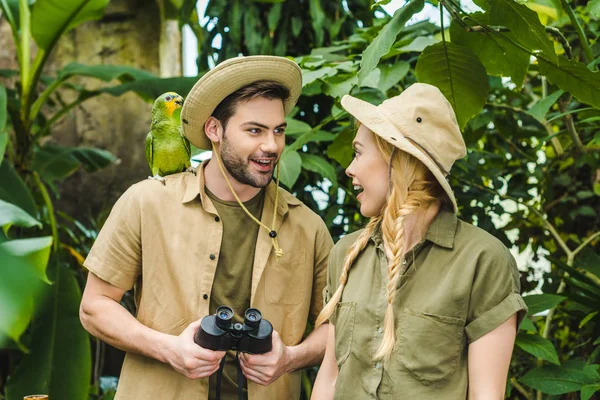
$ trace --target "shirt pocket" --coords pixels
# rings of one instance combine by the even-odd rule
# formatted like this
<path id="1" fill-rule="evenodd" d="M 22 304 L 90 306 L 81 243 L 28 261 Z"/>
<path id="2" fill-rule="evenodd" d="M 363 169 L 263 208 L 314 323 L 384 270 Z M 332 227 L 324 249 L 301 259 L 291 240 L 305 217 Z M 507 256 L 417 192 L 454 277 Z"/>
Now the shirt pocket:
<path id="1" fill-rule="evenodd" d="M 356 302 L 341 302 L 336 305 L 336 309 L 333 317 L 331 320 L 335 328 L 335 353 L 337 364 L 339 369 L 349 356 L 351 352 L 355 322 L 355 316 Z"/>
<path id="2" fill-rule="evenodd" d="M 305 294 L 308 290 L 306 283 L 307 267 L 305 261 L 305 250 L 287 251 L 279 261 L 274 261 L 267 264 L 265 268 L 265 300 L 267 304 L 274 305 L 298 305 L 304 300 Z"/>
<path id="3" fill-rule="evenodd" d="M 432 314 L 406 308 L 402 313 L 399 320 L 397 357 L 400 364 L 416 379 L 426 385 L 445 379 L 456 371 L 461 353 L 465 344 L 464 328 L 465 320 L 457 318 Z"/>

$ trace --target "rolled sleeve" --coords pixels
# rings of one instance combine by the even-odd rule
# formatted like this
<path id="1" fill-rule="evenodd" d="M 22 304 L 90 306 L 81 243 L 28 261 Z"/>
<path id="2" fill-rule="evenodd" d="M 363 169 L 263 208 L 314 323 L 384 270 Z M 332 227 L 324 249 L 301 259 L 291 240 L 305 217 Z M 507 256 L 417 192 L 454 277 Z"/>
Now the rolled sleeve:
<path id="1" fill-rule="evenodd" d="M 518 269 L 514 259 L 506 247 L 499 250 L 482 254 L 478 269 L 475 276 L 472 288 L 467 323 L 465 330 L 468 342 L 471 343 L 498 327 L 516 313 L 518 327 L 526 313 L 527 307 L 519 292 L 520 286 Z"/>
<path id="2" fill-rule="evenodd" d="M 321 225 L 318 230 L 315 239 L 315 244 L 316 250 L 315 254 L 314 277 L 312 299 L 310 311 L 310 322 L 314 324 L 325 303 L 323 296 L 324 291 L 327 289 L 327 272 L 328 260 L 331 248 L 333 247 L 333 241 L 324 223 L 321 220 Z"/>
<path id="3" fill-rule="evenodd" d="M 134 187 L 127 190 L 115 204 L 106 222 L 102 228 L 84 264 L 88 270 L 112 285 L 124 290 L 128 290 L 132 288 L 141 272 L 141 237 L 140 208 Z"/>

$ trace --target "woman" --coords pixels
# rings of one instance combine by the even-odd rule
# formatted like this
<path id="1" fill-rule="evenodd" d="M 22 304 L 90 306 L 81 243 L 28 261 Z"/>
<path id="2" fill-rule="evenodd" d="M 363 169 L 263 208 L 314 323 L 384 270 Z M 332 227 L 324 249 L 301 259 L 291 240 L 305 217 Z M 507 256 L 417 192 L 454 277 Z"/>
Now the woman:
<path id="1" fill-rule="evenodd" d="M 502 243 L 486 232 L 456 218 L 456 200 L 446 179 L 454 161 L 466 156 L 466 148 L 452 108 L 441 92 L 431 85 L 416 83 L 402 93 L 376 107 L 351 96 L 342 98 L 342 105 L 360 124 L 354 141 L 355 157 L 346 172 L 359 192 L 360 213 L 371 220 L 364 229 L 342 238 L 331 251 L 325 299 L 327 303 L 317 321 L 317 325 L 330 321 L 326 354 L 315 383 L 313 399 L 502 399 L 518 324 L 524 315 L 527 307 L 519 294 L 519 274 L 514 259 Z"/>

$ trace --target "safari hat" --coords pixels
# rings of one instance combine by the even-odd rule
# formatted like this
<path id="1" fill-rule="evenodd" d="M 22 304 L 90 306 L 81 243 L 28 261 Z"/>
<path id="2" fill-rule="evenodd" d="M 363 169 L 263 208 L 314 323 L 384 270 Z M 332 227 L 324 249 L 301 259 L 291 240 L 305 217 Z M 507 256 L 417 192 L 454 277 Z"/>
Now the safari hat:
<path id="1" fill-rule="evenodd" d="M 181 114 L 183 133 L 192 144 L 201 149 L 211 150 L 211 143 L 204 131 L 204 125 L 215 109 L 228 95 L 254 82 L 265 80 L 278 82 L 290 90 L 290 97 L 283 103 L 286 116 L 293 108 L 302 92 L 302 77 L 300 67 L 293 61 L 284 57 L 270 56 L 243 56 L 225 60 L 207 73 L 197 81 L 189 93 L 184 103 Z"/>
<path id="2" fill-rule="evenodd" d="M 437 87 L 428 84 L 416 83 L 405 90 L 399 95 L 386 100 L 378 107 L 348 95 L 344 96 L 341 102 L 344 109 L 364 125 L 376 134 L 399 149 L 414 156 L 424 164 L 433 174 L 447 194 L 452 203 L 455 213 L 457 209 L 456 199 L 447 180 L 451 168 L 456 160 L 463 158 L 466 154 L 466 147 L 452 107 L 445 97 Z"/>

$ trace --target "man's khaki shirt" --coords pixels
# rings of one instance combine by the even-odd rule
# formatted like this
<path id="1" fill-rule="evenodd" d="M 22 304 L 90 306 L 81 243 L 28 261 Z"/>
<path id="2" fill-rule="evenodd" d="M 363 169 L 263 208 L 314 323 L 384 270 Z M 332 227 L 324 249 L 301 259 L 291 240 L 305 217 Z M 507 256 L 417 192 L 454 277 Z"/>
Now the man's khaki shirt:
<path id="1" fill-rule="evenodd" d="M 191 323 L 207 315 L 223 232 L 223 226 L 214 206 L 204 190 L 204 163 L 195 176 L 189 172 L 166 176 L 166 186 L 154 180 L 145 180 L 130 187 L 117 202 L 84 264 L 90 271 L 111 284 L 124 290 L 134 287 L 137 309 L 137 319 L 143 324 L 158 331 L 177 336 Z M 327 259 L 333 242 L 322 219 L 292 195 L 280 188 L 275 229 L 284 255 L 276 262 L 272 243 L 265 229 L 261 228 L 257 239 L 251 285 L 251 306 L 259 309 L 278 332 L 286 345 L 297 345 L 302 341 L 307 321 L 314 321 L 322 308 L 322 291 L 325 287 Z M 169 364 L 128 352 L 123 365 L 116 400 L 162 399 L 208 399 L 208 378 L 191 380 L 178 373 Z M 248 381 L 249 400 L 278 399 L 298 399 L 300 392 L 300 370 L 283 375 L 267 388 Z M 271 227 L 277 187 L 272 182 L 266 189 L 262 218 L 264 224 Z"/>
<path id="2" fill-rule="evenodd" d="M 405 255 L 401 271 L 404 275 L 399 283 L 393 305 L 395 313 L 395 348 L 387 364 L 373 360 L 383 338 L 383 321 L 386 308 L 387 261 L 380 231 L 375 231 L 366 247 L 349 271 L 349 277 L 340 302 L 331 318 L 335 326 L 335 353 L 339 370 L 336 386 L 335 399 L 430 399 L 463 400 L 467 398 L 468 374 L 467 367 L 468 345 L 500 325 L 517 312 L 519 323 L 526 311 L 526 306 L 519 293 L 519 273 L 513 257 L 501 242 L 485 231 L 459 220 L 452 212 L 440 211 L 426 232 L 425 239 Z M 328 286 L 324 293 L 327 301 L 337 288 L 344 258 L 350 246 L 358 237 L 360 231 L 342 238 L 332 250 L 329 260 Z"/>

